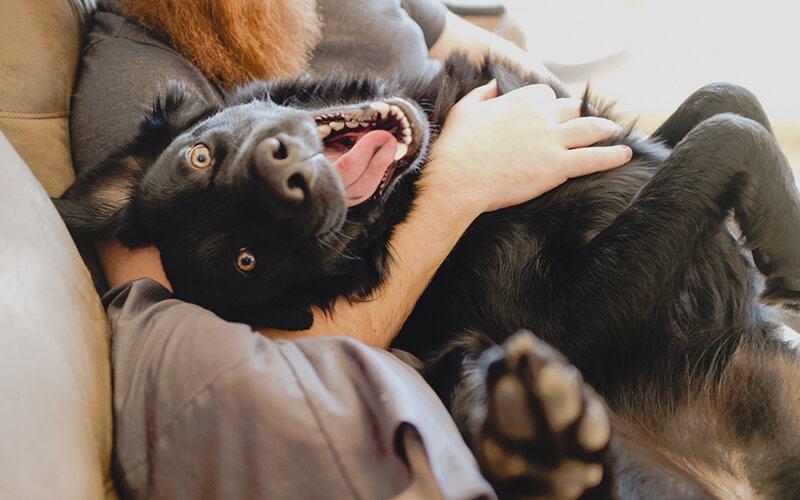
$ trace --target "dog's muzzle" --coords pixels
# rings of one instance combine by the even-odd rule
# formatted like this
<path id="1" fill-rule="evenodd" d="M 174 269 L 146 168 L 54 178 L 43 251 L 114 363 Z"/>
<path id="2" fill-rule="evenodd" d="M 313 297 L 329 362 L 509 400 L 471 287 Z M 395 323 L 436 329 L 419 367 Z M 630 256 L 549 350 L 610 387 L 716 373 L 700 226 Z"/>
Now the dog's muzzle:
<path id="1" fill-rule="evenodd" d="M 260 140 L 253 149 L 251 165 L 252 180 L 258 185 L 261 200 L 274 217 L 295 222 L 304 234 L 317 235 L 331 230 L 343 220 L 345 212 L 344 195 L 341 185 L 326 158 L 310 144 L 306 144 L 300 139 L 284 133 Z"/>

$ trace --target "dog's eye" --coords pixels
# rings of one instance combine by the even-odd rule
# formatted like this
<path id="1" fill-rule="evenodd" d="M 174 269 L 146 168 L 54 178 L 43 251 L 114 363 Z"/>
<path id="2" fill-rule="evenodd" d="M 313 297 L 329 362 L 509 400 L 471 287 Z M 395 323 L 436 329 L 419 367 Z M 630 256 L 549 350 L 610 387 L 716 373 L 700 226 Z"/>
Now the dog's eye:
<path id="1" fill-rule="evenodd" d="M 200 169 L 209 167 L 212 163 L 212 157 L 210 149 L 205 144 L 197 144 L 189 151 L 188 156 L 190 161 L 193 166 Z"/>
<path id="2" fill-rule="evenodd" d="M 236 260 L 236 264 L 239 269 L 244 272 L 250 272 L 255 268 L 256 264 L 256 260 L 254 255 L 250 251 L 245 248 L 240 250 Z"/>

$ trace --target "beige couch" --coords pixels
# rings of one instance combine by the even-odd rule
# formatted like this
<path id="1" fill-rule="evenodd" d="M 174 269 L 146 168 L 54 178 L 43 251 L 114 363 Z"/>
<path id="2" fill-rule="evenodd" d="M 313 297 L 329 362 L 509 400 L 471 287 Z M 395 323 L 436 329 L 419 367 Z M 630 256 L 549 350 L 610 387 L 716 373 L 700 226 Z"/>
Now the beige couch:
<path id="1" fill-rule="evenodd" d="M 59 195 L 73 179 L 67 136 L 70 95 L 85 23 L 93 5 L 91 0 L 1 0 L 5 26 L 0 32 L 0 90 L 0 256 L 0 444 L 0 499 L 96 499 L 117 497 L 110 476 L 112 441 L 112 419 L 109 356 L 110 330 L 92 280 L 48 195 Z"/>
<path id="2" fill-rule="evenodd" d="M 0 187 L 0 403 L 0 499 L 66 499 L 87 500 L 117 497 L 111 478 L 112 420 L 109 350 L 110 330 L 89 273 L 48 197 L 59 195 L 73 179 L 68 137 L 69 102 L 82 37 L 95 0 L 0 0 L 4 17 L 4 29 L 0 31 Z"/>

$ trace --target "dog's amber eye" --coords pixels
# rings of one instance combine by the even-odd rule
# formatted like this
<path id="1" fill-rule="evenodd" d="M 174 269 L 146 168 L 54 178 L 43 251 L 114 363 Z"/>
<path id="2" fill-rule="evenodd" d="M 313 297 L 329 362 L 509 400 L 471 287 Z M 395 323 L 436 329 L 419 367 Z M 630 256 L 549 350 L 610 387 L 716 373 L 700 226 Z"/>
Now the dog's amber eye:
<path id="1" fill-rule="evenodd" d="M 209 167 L 212 163 L 212 157 L 210 149 L 205 144 L 197 144 L 189 151 L 188 156 L 190 161 L 193 166 L 200 169 Z"/>
<path id="2" fill-rule="evenodd" d="M 245 248 L 240 250 L 236 260 L 236 264 L 239 269 L 244 272 L 250 272 L 255 268 L 256 264 L 256 260 L 254 255 L 250 251 Z"/>

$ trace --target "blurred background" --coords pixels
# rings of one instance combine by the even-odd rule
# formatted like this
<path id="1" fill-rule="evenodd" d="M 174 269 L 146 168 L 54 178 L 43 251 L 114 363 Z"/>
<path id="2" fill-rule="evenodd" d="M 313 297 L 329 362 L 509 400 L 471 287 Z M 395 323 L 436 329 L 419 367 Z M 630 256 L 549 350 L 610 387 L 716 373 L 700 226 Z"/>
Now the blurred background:
<path id="1" fill-rule="evenodd" d="M 520 28 L 528 50 L 546 63 L 567 82 L 573 94 L 580 95 L 588 80 L 595 93 L 618 103 L 617 109 L 630 118 L 637 118 L 642 129 L 652 131 L 692 92 L 706 83 L 727 81 L 745 86 L 757 95 L 771 119 L 777 136 L 795 171 L 795 180 L 800 179 L 800 95 L 795 87 L 800 81 L 800 57 L 796 54 L 800 44 L 795 3 L 775 0 L 744 1 L 700 0 L 505 0 L 506 16 Z"/>

